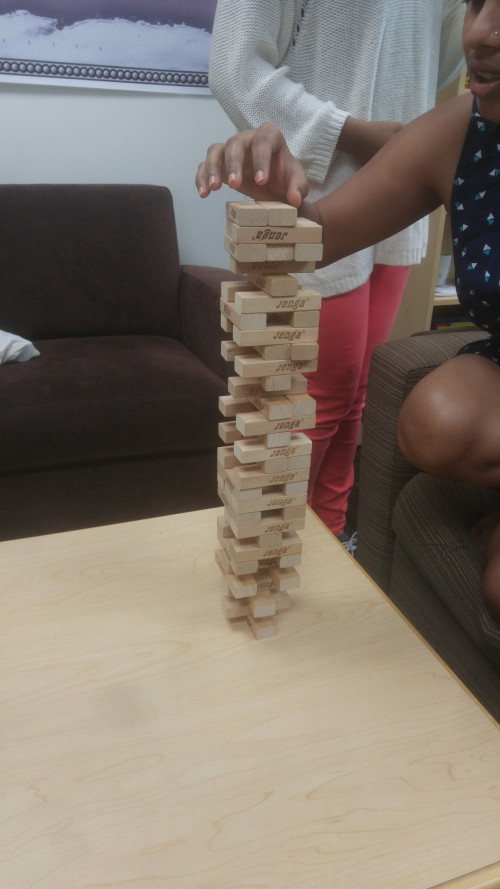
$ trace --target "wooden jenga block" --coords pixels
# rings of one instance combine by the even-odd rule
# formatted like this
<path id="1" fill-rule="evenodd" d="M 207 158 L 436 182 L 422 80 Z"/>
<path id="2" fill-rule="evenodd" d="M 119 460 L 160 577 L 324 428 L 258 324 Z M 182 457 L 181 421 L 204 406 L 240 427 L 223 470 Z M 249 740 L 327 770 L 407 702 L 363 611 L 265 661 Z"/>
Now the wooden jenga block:
<path id="1" fill-rule="evenodd" d="M 230 362 L 234 361 L 236 356 L 251 356 L 255 355 L 255 351 L 252 347 L 240 346 L 233 340 L 223 340 L 221 343 L 221 355 L 226 361 Z"/>
<path id="2" fill-rule="evenodd" d="M 245 397 L 249 397 L 252 395 L 264 392 L 258 378 L 244 380 L 239 376 L 230 376 L 228 379 L 228 391 L 230 395 L 236 398 Z"/>
<path id="3" fill-rule="evenodd" d="M 294 373 L 292 377 L 291 395 L 298 394 L 307 393 L 307 378 L 300 373 Z"/>
<path id="4" fill-rule="evenodd" d="M 291 496 L 299 494 L 307 494 L 308 488 L 308 481 L 306 478 L 305 480 L 289 482 L 284 485 L 284 493 Z"/>
<path id="5" fill-rule="evenodd" d="M 305 518 L 306 508 L 306 504 L 299 506 L 288 506 L 283 508 L 282 513 L 283 518 L 287 520 L 291 519 L 292 520 L 303 518 Z"/>
<path id="6" fill-rule="evenodd" d="M 290 567 L 298 567 L 301 563 L 301 554 L 282 556 L 279 560 L 279 567 L 283 568 Z"/>
<path id="7" fill-rule="evenodd" d="M 282 342 L 284 343 L 265 345 L 255 345 L 254 347 L 264 360 L 281 360 L 279 361 L 289 360 L 291 357 L 292 344 L 289 342 Z"/>
<path id="8" fill-rule="evenodd" d="M 276 449 L 270 449 L 266 448 L 260 439 L 251 440 L 243 438 L 234 443 L 234 452 L 240 463 L 244 464 L 255 463 L 259 464 L 263 461 L 276 460 L 270 471 L 286 471 L 288 458 L 285 454 L 278 454 Z"/>
<path id="9" fill-rule="evenodd" d="M 221 282 L 221 297 L 225 299 L 229 302 L 234 302 L 236 292 L 245 291 L 250 291 L 255 290 L 255 286 L 248 281 L 241 280 L 239 281 L 229 281 Z"/>
<path id="10" fill-rule="evenodd" d="M 318 327 L 319 323 L 319 311 L 308 311 L 295 311 L 286 316 L 286 322 L 291 326 L 295 328 L 310 327 Z"/>
<path id="11" fill-rule="evenodd" d="M 286 531 L 297 530 L 302 530 L 305 526 L 305 518 L 287 519 L 283 519 L 280 510 L 277 515 L 267 514 L 258 522 L 253 525 L 240 522 L 229 511 L 227 516 L 234 534 L 240 539 L 254 537 L 263 538 L 270 541 L 275 539 L 273 535 L 278 534 L 282 534 Z"/>
<path id="12" fill-rule="evenodd" d="M 229 574 L 231 570 L 230 562 L 226 552 L 222 549 L 217 549 L 214 554 L 216 562 L 221 571 L 225 576 Z"/>
<path id="13" fill-rule="evenodd" d="M 296 278 L 289 274 L 280 273 L 272 275 L 267 274 L 264 272 L 249 272 L 248 277 L 248 283 L 269 295 L 276 297 L 284 297 L 288 296 L 292 297 L 296 295 L 300 289 L 300 285 Z"/>
<path id="14" fill-rule="evenodd" d="M 234 562 L 244 562 L 291 555 L 300 555 L 302 551 L 302 542 L 296 531 L 292 531 L 282 535 L 278 543 L 273 545 L 265 546 L 258 545 L 255 540 L 240 540 L 234 537 L 234 535 L 224 539 L 231 554 L 231 557 Z"/>
<path id="15" fill-rule="evenodd" d="M 304 289 L 299 291 L 295 297 L 280 297 L 275 300 L 275 311 L 280 313 L 286 311 L 301 311 L 305 310 L 312 311 L 319 311 L 321 304 L 321 296 L 317 291 L 309 289 Z"/>
<path id="16" fill-rule="evenodd" d="M 255 202 L 251 201 L 241 201 L 239 202 L 226 202 L 226 216 L 239 225 L 244 225 L 259 226 L 268 224 L 268 212 L 266 208 Z"/>
<path id="17" fill-rule="evenodd" d="M 221 327 L 224 332 L 232 334 L 234 325 L 225 315 L 221 313 L 220 323 Z"/>
<path id="18" fill-rule="evenodd" d="M 221 313 L 234 325 L 240 330 L 244 330 L 253 331 L 261 329 L 266 326 L 267 320 L 267 313 L 259 313 L 243 314 L 239 312 L 235 304 L 229 302 L 221 297 L 220 304 Z"/>
<path id="19" fill-rule="evenodd" d="M 217 518 L 217 533 L 219 541 L 221 541 L 224 539 L 230 539 L 234 537 L 231 530 L 229 523 L 225 516 L 219 515 Z"/>
<path id="20" fill-rule="evenodd" d="M 267 395 L 263 394 L 261 389 L 261 394 L 250 395 L 248 399 L 254 408 L 262 413 L 268 420 L 272 420 L 286 418 L 291 418 L 294 414 L 294 405 L 286 395 Z"/>
<path id="21" fill-rule="evenodd" d="M 269 571 L 277 589 L 282 591 L 300 587 L 300 576 L 294 567 L 290 568 L 270 568 Z"/>
<path id="22" fill-rule="evenodd" d="M 246 620 L 256 640 L 259 640 L 271 637 L 277 634 L 278 630 L 276 622 L 273 618 L 262 618 L 258 620 L 251 615 L 247 615 Z"/>
<path id="23" fill-rule="evenodd" d="M 276 602 L 272 597 L 270 593 L 262 593 L 257 595 L 250 600 L 250 612 L 254 619 L 261 618 L 270 617 L 276 614 L 277 610 L 277 606 Z"/>
<path id="24" fill-rule="evenodd" d="M 297 216 L 295 227 L 298 234 L 298 242 L 303 243 L 322 243 L 323 229 L 321 225 L 303 217 Z"/>
<path id="25" fill-rule="evenodd" d="M 256 574 L 262 566 L 259 561 L 251 561 L 253 562 L 237 563 L 231 563 L 231 567 L 233 574 L 237 576 L 250 574 L 251 575 Z"/>
<path id="26" fill-rule="evenodd" d="M 246 412 L 251 411 L 252 407 L 254 406 L 252 401 L 244 398 L 234 398 L 229 395 L 219 396 L 219 411 L 226 417 L 235 417 L 238 412 Z M 290 417 L 292 414 L 292 407 L 290 404 Z"/>
<path id="27" fill-rule="evenodd" d="M 242 619 L 251 614 L 250 602 L 255 602 L 257 597 L 252 597 L 252 599 L 235 599 L 230 592 L 223 595 L 221 599 L 222 609 L 225 616 L 230 621 Z M 276 591 L 266 595 L 274 604 L 275 613 L 289 608 L 290 604 L 290 598 L 286 591 Z"/>
<path id="28" fill-rule="evenodd" d="M 220 484 L 217 491 L 226 509 L 226 515 L 236 536 L 240 536 L 240 531 L 250 526 L 254 527 L 258 527 L 262 521 L 263 518 L 261 510 L 245 513 L 238 513 L 235 509 L 231 497 L 226 492 Z M 244 536 L 256 536 L 249 533 L 245 533 Z"/>
<path id="29" fill-rule="evenodd" d="M 296 342 L 291 343 L 291 360 L 302 360 L 306 361 L 315 360 L 318 358 L 319 350 L 319 346 L 317 342 Z"/>
<path id="30" fill-rule="evenodd" d="M 293 506 L 306 506 L 307 492 L 290 495 L 280 491 L 262 493 L 261 496 L 251 500 L 240 499 L 236 493 L 227 493 L 228 499 L 235 514 L 240 515 L 256 511 L 264 512 L 271 509 L 280 509 Z"/>
<path id="31" fill-rule="evenodd" d="M 266 416 L 259 411 L 252 411 L 250 412 L 241 412 L 236 415 L 236 425 L 238 430 L 246 437 L 264 436 L 270 433 L 283 432 L 294 432 L 306 428 L 311 428 L 309 424 L 310 417 L 290 417 L 274 419 L 267 419 Z"/>
<path id="32" fill-rule="evenodd" d="M 299 432 L 292 435 L 292 441 L 289 445 L 272 448 L 267 448 L 258 437 L 251 439 L 243 438 L 235 442 L 234 447 L 234 451 L 241 464 L 252 463 L 258 463 L 276 458 L 287 461 L 289 458 L 310 455 L 312 450 L 312 441 L 304 434 Z M 283 471 L 277 469 L 273 471 Z"/>
<path id="33" fill-rule="evenodd" d="M 257 355 L 248 354 L 248 352 L 243 355 L 240 351 L 239 355 L 235 353 L 234 362 L 236 371 L 242 378 L 290 375 L 296 372 L 307 372 L 317 370 L 317 361 L 266 360 Z"/>
<path id="34" fill-rule="evenodd" d="M 273 297 L 268 295 L 263 291 L 256 290 L 249 292 L 236 291 L 235 295 L 234 306 L 242 315 L 260 313 L 268 313 L 276 316 L 277 323 L 284 324 L 281 314 L 296 311 L 319 311 L 321 304 L 321 296 L 315 291 L 300 291 L 298 296 L 290 297 Z"/>
<path id="35" fill-rule="evenodd" d="M 265 244 L 235 244 L 227 234 L 224 239 L 224 249 L 239 263 L 244 263 L 267 262 L 267 248 Z M 293 260 L 293 256 L 290 258 Z"/>
<path id="36" fill-rule="evenodd" d="M 270 376 L 257 378 L 261 388 L 266 393 L 270 393 L 299 394 L 307 391 L 307 380 L 300 371 L 289 375 Z"/>
<path id="37" fill-rule="evenodd" d="M 296 471 L 302 469 L 310 469 L 311 461 L 311 455 L 303 455 L 299 456 L 292 456 L 287 459 L 287 469 L 291 471 Z"/>
<path id="38" fill-rule="evenodd" d="M 305 392 L 303 393 L 291 393 L 287 397 L 287 401 L 290 403 L 292 411 L 292 416 L 308 416 L 316 412 L 316 403 L 314 398 L 313 398 Z M 255 402 L 253 398 L 248 399 L 255 407 Z"/>
<path id="39" fill-rule="evenodd" d="M 258 534 L 254 539 L 259 547 L 268 547 L 277 546 L 283 538 L 283 534 L 279 532 L 271 532 L 265 533 Z"/>
<path id="40" fill-rule="evenodd" d="M 294 245 L 293 258 L 297 261 L 306 261 L 310 260 L 317 262 L 321 260 L 323 255 L 323 244 L 316 244 L 298 243 Z"/>
<path id="41" fill-rule="evenodd" d="M 274 392 L 274 393 L 290 391 L 292 386 L 292 374 L 283 374 L 278 376 L 273 375 L 259 378 L 259 380 L 261 387 L 264 391 L 269 393 Z"/>
<path id="42" fill-rule="evenodd" d="M 289 261 L 293 261 L 295 257 L 294 245 L 282 246 L 266 245 L 266 262 L 281 261 L 279 262 Z"/>
<path id="43" fill-rule="evenodd" d="M 320 244 L 322 239 L 322 227 L 314 222 L 298 217 L 294 226 L 277 226 L 273 225 L 263 226 L 241 226 L 227 218 L 226 223 L 226 233 L 236 244 L 260 242 L 269 245 L 293 245 L 297 243 L 312 244 Z"/>
<path id="44" fill-rule="evenodd" d="M 229 469 L 240 465 L 238 460 L 234 453 L 234 448 L 231 446 L 217 448 L 217 457 L 218 465 L 222 466 L 225 469 Z"/>
<path id="45" fill-rule="evenodd" d="M 222 609 L 225 616 L 228 620 L 237 620 L 245 617 L 250 614 L 250 610 L 249 601 L 244 599 L 240 600 L 235 599 L 231 594 L 224 594 L 221 599 Z"/>
<path id="46" fill-rule="evenodd" d="M 282 262 L 276 261 L 272 262 L 260 261 L 245 261 L 236 259 L 232 254 L 230 257 L 230 270 L 235 274 L 248 274 L 253 272 L 269 274 L 290 273 L 296 274 L 307 273 L 311 273 L 315 271 L 315 263 L 312 261 L 296 262 L 295 260 L 287 262 Z"/>
<path id="47" fill-rule="evenodd" d="M 268 214 L 267 219 L 267 225 L 272 226 L 295 226 L 297 221 L 298 216 L 297 209 L 285 203 L 276 201 L 258 201 L 259 207 L 266 209 Z"/>
<path id="48" fill-rule="evenodd" d="M 291 432 L 287 431 L 281 432 L 273 432 L 262 435 L 261 439 L 266 447 L 270 449 L 287 446 L 291 443 Z"/>
<path id="49" fill-rule="evenodd" d="M 237 428 L 235 421 L 227 421 L 219 423 L 218 428 L 219 437 L 226 444 L 232 444 L 245 436 Z"/>
<path id="50" fill-rule="evenodd" d="M 218 464 L 217 472 L 218 478 L 222 479 L 224 491 L 229 491 L 233 493 L 242 501 L 250 501 L 262 496 L 263 492 L 263 487 L 258 487 L 246 488 L 242 489 L 237 483 L 237 478 L 235 474 L 236 467 L 231 469 L 226 469 Z"/>
<path id="51" fill-rule="evenodd" d="M 265 473 L 259 468 L 257 464 L 251 464 L 243 465 L 239 463 L 229 470 L 236 490 L 240 490 L 240 495 L 247 491 L 250 491 L 276 485 L 282 485 L 286 486 L 296 484 L 303 484 L 307 485 L 309 475 L 307 469 L 300 470 L 269 473 Z"/>

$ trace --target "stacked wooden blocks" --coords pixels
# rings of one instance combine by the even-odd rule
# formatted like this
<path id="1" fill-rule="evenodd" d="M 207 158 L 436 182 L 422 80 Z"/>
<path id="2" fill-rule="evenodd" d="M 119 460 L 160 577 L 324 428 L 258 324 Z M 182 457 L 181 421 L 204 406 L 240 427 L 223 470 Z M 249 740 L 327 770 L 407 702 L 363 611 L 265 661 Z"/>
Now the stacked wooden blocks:
<path id="1" fill-rule="evenodd" d="M 218 490 L 225 509 L 217 524 L 220 547 L 215 555 L 224 577 L 223 611 L 229 620 L 245 619 L 258 639 L 277 633 L 276 613 L 289 606 L 289 590 L 299 587 L 302 543 L 297 531 L 304 528 L 312 443 L 302 430 L 315 426 L 315 401 L 307 393 L 306 372 L 317 369 L 320 296 L 316 291 L 302 289 L 292 273 L 311 272 L 322 255 L 322 226 L 297 216 L 296 209 L 279 202 L 228 202 L 226 206 L 225 247 L 231 256 L 231 271 L 247 276 L 245 281 L 223 283 L 221 289 L 221 324 L 232 339 L 223 341 L 222 353 L 228 362 L 234 362 L 235 376 L 229 377 L 228 394 L 220 398 L 220 409 L 225 418 L 218 429 L 225 446 L 218 448 Z"/>

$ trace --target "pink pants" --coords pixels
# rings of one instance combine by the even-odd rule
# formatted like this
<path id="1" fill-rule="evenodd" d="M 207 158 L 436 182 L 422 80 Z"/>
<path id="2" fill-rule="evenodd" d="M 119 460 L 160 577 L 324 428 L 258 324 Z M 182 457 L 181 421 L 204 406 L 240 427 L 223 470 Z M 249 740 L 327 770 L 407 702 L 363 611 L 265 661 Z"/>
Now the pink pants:
<path id="1" fill-rule="evenodd" d="M 319 358 L 317 371 L 308 375 L 308 392 L 316 399 L 317 426 L 307 432 L 313 443 L 308 500 L 311 507 L 334 534 L 339 535 L 344 529 L 348 498 L 354 481 L 353 462 L 358 442 L 370 360 L 373 348 L 389 336 L 409 273 L 409 267 L 376 265 L 368 281 L 363 285 L 347 293 L 322 300 L 319 328 Z"/>

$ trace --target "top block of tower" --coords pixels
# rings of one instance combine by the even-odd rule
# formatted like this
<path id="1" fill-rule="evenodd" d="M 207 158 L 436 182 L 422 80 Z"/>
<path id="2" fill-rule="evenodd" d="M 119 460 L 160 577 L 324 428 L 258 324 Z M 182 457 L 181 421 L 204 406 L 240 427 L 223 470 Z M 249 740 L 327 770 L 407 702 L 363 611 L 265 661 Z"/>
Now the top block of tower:
<path id="1" fill-rule="evenodd" d="M 281 202 L 265 202 L 241 201 L 239 202 L 226 202 L 226 216 L 240 226 L 255 226 L 270 225 L 295 226 L 297 219 L 297 209 Z"/>

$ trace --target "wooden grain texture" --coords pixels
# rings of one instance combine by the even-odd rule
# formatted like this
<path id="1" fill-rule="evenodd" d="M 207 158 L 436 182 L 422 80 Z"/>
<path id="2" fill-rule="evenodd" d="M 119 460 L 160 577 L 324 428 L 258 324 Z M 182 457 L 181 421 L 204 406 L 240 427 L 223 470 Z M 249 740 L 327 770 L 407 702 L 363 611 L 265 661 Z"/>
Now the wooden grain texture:
<path id="1" fill-rule="evenodd" d="M 2 643 L 0 647 L 0 884 L 7 889 L 372 889 L 425 889 L 493 864 L 499 857 L 500 817 L 500 734 L 496 726 L 399 616 L 324 527 L 309 512 L 303 533 L 302 586 L 291 594 L 291 607 L 280 615 L 279 635 L 256 643 L 245 623 L 227 624 L 220 607 L 222 577 L 214 559 L 217 509 L 208 511 L 0 544 Z M 478 880 L 463 888 L 496 887 Z"/>

